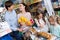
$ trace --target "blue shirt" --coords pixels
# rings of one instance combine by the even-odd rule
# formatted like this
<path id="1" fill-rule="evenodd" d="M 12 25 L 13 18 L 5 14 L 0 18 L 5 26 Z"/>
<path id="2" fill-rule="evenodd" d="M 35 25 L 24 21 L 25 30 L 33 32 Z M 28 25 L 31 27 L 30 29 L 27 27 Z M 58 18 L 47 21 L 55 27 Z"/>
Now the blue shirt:
<path id="1" fill-rule="evenodd" d="M 7 21 L 9 23 L 10 27 L 12 30 L 12 31 L 16 31 L 18 26 L 17 23 L 17 16 L 15 10 L 11 11 L 13 12 L 6 11 L 5 16 L 5 21 Z"/>
<path id="2" fill-rule="evenodd" d="M 50 28 L 50 33 L 58 37 L 60 37 L 60 25 L 56 25 L 56 26 L 51 25 Z"/>

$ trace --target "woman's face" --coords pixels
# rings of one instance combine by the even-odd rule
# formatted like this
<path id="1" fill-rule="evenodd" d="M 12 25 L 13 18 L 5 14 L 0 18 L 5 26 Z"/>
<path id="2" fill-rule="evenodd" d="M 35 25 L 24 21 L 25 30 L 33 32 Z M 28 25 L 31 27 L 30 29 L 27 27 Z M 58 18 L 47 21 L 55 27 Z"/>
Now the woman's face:
<path id="1" fill-rule="evenodd" d="M 39 20 L 41 18 L 43 18 L 43 14 L 39 14 L 38 16 Z"/>
<path id="2" fill-rule="evenodd" d="M 25 8 L 26 7 L 22 4 L 19 4 L 19 7 L 20 11 L 23 11 Z"/>

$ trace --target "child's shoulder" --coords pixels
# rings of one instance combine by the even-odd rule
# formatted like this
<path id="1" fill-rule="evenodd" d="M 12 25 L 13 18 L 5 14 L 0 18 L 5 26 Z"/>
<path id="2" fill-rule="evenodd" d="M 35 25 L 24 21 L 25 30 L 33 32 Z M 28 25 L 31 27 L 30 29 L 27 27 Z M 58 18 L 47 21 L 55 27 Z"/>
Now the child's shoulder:
<path id="1" fill-rule="evenodd" d="M 59 28 L 60 30 L 60 25 L 58 24 L 57 23 L 56 28 Z"/>
<path id="2" fill-rule="evenodd" d="M 58 24 L 59 29 L 60 27 L 60 25 Z"/>

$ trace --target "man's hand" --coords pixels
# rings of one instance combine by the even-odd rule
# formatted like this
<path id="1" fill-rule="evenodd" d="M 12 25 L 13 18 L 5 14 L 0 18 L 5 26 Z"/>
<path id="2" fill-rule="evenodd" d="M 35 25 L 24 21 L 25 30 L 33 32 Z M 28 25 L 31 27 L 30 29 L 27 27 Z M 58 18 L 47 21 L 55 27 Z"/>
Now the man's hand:
<path id="1" fill-rule="evenodd" d="M 16 29 L 20 32 L 22 32 L 24 30 L 21 28 Z"/>

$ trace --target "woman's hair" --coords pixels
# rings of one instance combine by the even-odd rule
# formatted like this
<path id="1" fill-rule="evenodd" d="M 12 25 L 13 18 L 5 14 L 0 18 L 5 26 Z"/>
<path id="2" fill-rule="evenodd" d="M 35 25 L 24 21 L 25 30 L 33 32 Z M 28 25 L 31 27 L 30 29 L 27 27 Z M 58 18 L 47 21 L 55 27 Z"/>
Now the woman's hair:
<path id="1" fill-rule="evenodd" d="M 25 10 L 26 12 L 30 12 L 29 9 L 29 7 L 24 3 L 19 3 L 22 4 L 25 6 Z"/>
<path id="2" fill-rule="evenodd" d="M 60 21 L 60 17 L 57 17 L 56 20 L 58 24 L 60 24 L 59 21 Z"/>
<path id="3" fill-rule="evenodd" d="M 36 18 L 39 19 L 38 16 L 38 15 L 42 14 L 44 22 L 47 22 L 45 20 L 45 16 L 43 12 L 36 12 Z"/>

